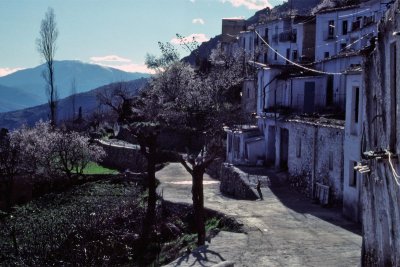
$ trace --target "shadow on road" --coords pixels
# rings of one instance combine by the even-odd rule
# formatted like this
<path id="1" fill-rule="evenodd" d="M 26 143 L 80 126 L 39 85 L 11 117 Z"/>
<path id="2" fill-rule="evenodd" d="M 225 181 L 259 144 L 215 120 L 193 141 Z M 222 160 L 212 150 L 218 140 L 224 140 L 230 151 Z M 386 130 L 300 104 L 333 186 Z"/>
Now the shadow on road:
<path id="1" fill-rule="evenodd" d="M 175 266 L 181 266 L 182 262 L 186 262 L 190 264 L 190 266 L 209 266 L 210 263 L 215 264 L 225 260 L 220 254 L 212 250 L 208 250 L 208 245 L 205 245 L 198 248 L 191 253 L 186 255 L 186 256 L 181 257 Z M 210 254 L 216 256 L 217 260 L 212 260 L 216 257 L 213 257 L 213 259 L 209 259 L 208 256 Z M 195 258 L 193 259 L 190 258 Z"/>
<path id="2" fill-rule="evenodd" d="M 299 192 L 288 184 L 287 179 L 287 174 L 284 172 L 278 172 L 274 170 L 263 168 L 240 167 L 241 170 L 251 175 L 262 176 L 268 176 L 268 181 L 263 184 L 267 184 L 271 191 L 279 200 L 286 207 L 300 214 L 309 214 L 347 230 L 357 235 L 361 235 L 361 225 L 353 222 L 347 219 L 342 215 L 342 211 L 340 207 L 322 207 L 321 205 L 312 203 L 312 200 Z"/>

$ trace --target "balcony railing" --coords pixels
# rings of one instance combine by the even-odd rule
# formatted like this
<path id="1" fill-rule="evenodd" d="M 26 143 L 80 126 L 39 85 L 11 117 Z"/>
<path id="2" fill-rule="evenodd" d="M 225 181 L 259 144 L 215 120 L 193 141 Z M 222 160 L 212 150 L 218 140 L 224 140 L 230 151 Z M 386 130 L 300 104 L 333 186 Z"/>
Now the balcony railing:
<path id="1" fill-rule="evenodd" d="M 289 31 L 288 32 L 284 32 L 279 34 L 279 42 L 296 42 L 297 40 L 297 33 Z"/>
<path id="2" fill-rule="evenodd" d="M 327 95 L 323 93 L 323 94 L 314 94 L 314 100 L 310 102 L 305 104 L 304 94 L 294 94 L 290 101 L 290 104 L 286 103 L 287 100 L 284 101 L 279 95 L 277 98 L 275 105 L 272 105 L 266 108 L 264 108 L 264 112 L 276 112 L 282 115 L 295 114 L 313 113 L 326 114 L 335 113 L 340 114 L 344 113 L 345 109 L 345 94 L 333 94 L 332 99 L 332 104 L 328 106 L 327 104 Z"/>

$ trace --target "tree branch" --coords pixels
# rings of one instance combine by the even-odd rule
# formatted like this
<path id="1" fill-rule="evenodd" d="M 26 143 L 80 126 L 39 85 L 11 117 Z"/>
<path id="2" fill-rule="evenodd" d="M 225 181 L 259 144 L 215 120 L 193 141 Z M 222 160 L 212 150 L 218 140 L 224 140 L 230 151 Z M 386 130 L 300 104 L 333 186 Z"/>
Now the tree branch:
<path id="1" fill-rule="evenodd" d="M 193 173 L 193 171 L 186 162 L 183 157 L 180 157 L 180 162 L 188 172 L 192 175 Z"/>

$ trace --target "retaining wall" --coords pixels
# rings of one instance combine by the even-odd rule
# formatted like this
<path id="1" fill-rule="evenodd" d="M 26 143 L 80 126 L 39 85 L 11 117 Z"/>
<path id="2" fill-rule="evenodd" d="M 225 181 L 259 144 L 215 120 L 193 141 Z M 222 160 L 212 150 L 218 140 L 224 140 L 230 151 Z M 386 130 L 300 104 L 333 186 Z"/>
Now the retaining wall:
<path id="1" fill-rule="evenodd" d="M 138 147 L 127 146 L 115 145 L 108 143 L 98 141 L 98 144 L 105 150 L 106 154 L 102 161 L 102 165 L 111 168 L 117 169 L 123 171 L 128 169 L 133 172 L 142 172 L 146 170 L 147 165 L 147 161 L 141 153 Z"/>
<path id="2" fill-rule="evenodd" d="M 247 178 L 248 175 L 239 169 L 227 163 L 221 164 L 220 181 L 220 191 L 225 194 L 239 199 L 255 200 L 258 199 L 258 195 L 256 193 L 253 189 Z"/>

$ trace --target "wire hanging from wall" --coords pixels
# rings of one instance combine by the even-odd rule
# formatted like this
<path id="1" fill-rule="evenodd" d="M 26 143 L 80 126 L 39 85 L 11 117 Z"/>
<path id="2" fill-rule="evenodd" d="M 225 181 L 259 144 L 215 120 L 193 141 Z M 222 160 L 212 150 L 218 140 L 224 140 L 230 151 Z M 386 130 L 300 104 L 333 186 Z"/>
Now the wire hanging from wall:
<path id="1" fill-rule="evenodd" d="M 397 185 L 400 186 L 400 177 L 396 171 L 393 165 L 391 155 L 392 157 L 392 153 L 390 151 L 386 150 L 387 155 L 388 153 L 388 158 L 389 164 L 391 169 Z"/>
<path id="2" fill-rule="evenodd" d="M 294 62 L 282 55 L 276 50 L 267 43 L 261 36 L 257 31 L 255 31 L 256 35 L 260 38 L 265 45 L 280 57 L 282 58 L 291 64 L 298 67 L 308 71 L 321 74 L 332 75 L 343 75 L 343 73 L 328 72 L 322 71 L 317 70 L 303 66 L 295 62 Z"/>

